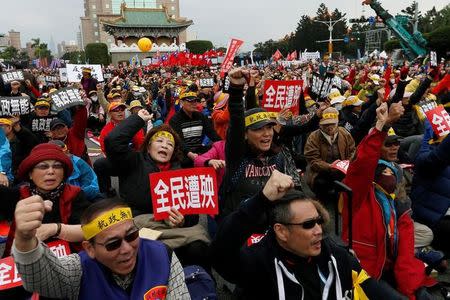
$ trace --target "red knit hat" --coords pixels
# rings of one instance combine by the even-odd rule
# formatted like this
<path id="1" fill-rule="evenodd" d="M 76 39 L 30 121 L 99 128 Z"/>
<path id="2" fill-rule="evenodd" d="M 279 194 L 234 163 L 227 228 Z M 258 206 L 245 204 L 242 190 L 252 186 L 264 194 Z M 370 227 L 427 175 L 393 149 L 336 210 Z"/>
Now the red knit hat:
<path id="1" fill-rule="evenodd" d="M 17 174 L 20 179 L 27 179 L 27 175 L 34 166 L 43 161 L 48 160 L 55 160 L 61 162 L 64 166 L 64 177 L 65 179 L 72 174 L 73 170 L 73 166 L 71 161 L 69 157 L 65 154 L 59 146 L 52 144 L 44 143 L 38 145 L 34 147 L 28 156 L 20 163 Z"/>

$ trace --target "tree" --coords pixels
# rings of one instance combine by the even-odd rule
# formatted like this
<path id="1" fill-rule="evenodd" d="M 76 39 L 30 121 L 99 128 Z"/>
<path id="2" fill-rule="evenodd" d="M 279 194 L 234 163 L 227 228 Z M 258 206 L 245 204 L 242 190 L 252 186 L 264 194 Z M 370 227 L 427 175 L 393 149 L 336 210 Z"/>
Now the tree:
<path id="1" fill-rule="evenodd" d="M 429 33 L 425 34 L 425 38 L 427 39 L 429 48 L 436 51 L 436 53 L 437 51 L 439 56 L 446 56 L 446 52 L 447 52 L 449 48 L 448 43 L 448 39 L 450 36 L 450 25 L 448 26 L 444 26 L 437 29 Z"/>
<path id="2" fill-rule="evenodd" d="M 207 51 L 213 49 L 213 45 L 211 41 L 205 40 L 194 40 L 186 43 L 186 46 L 189 51 L 194 54 L 202 54 Z"/>
<path id="3" fill-rule="evenodd" d="M 110 57 L 108 51 L 107 45 L 103 43 L 91 43 L 86 45 L 85 50 L 85 54 L 87 62 L 91 64 L 95 64 L 108 65 L 110 62 Z"/>
<path id="4" fill-rule="evenodd" d="M 7 60 L 13 60 L 17 59 L 18 55 L 18 51 L 15 47 L 11 46 L 5 48 L 1 54 L 0 55 L 1 58 Z"/>
<path id="5" fill-rule="evenodd" d="M 40 61 L 40 65 L 46 67 L 44 66 L 48 66 L 48 62 L 52 60 L 51 52 L 48 48 L 48 45 L 45 43 L 41 43 L 40 38 L 39 38 L 32 39 L 32 43 L 33 42 L 31 46 L 34 50 L 34 54 Z"/>
<path id="6" fill-rule="evenodd" d="M 69 60 L 69 63 L 73 64 L 77 64 L 83 62 L 87 61 L 86 60 L 85 52 L 83 51 L 75 51 L 71 52 L 67 52 L 60 58 L 64 60 Z"/>

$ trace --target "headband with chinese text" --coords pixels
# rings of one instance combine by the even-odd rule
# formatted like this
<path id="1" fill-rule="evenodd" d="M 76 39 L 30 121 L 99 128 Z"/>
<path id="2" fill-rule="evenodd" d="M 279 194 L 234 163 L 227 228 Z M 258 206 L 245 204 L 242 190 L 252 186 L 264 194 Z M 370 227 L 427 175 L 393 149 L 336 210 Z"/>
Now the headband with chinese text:
<path id="1" fill-rule="evenodd" d="M 322 118 L 323 120 L 328 119 L 338 119 L 338 114 L 336 113 L 326 113 L 322 115 Z"/>
<path id="2" fill-rule="evenodd" d="M 90 240 L 98 234 L 111 226 L 119 223 L 126 220 L 132 220 L 131 208 L 120 207 L 109 211 L 102 214 L 87 224 L 82 226 L 82 229 L 85 240 Z"/>
<path id="3" fill-rule="evenodd" d="M 197 93 L 195 92 L 185 92 L 187 93 L 182 93 L 180 97 L 181 100 L 185 99 L 183 98 L 193 97 L 197 98 Z"/>
<path id="4" fill-rule="evenodd" d="M 159 131 L 153 135 L 151 139 L 151 141 L 153 141 L 160 137 L 168 139 L 173 143 L 175 143 L 174 137 L 170 132 L 166 131 Z"/>
<path id="5" fill-rule="evenodd" d="M 265 112 L 258 112 L 245 117 L 245 126 L 247 127 L 252 125 L 258 122 L 266 120 L 270 120 L 270 116 L 269 113 Z"/>

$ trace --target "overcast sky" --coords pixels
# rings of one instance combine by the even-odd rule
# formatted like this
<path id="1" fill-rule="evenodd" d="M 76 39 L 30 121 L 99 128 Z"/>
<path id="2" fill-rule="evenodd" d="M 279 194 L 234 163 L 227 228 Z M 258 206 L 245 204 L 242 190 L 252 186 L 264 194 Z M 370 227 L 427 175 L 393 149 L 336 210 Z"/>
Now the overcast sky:
<path id="1" fill-rule="evenodd" d="M 228 41 L 232 37 L 241 38 L 245 42 L 243 49 L 251 49 L 255 43 L 271 39 L 278 39 L 295 30 L 301 15 L 315 15 L 319 5 L 323 2 L 332 10 L 336 8 L 346 13 L 348 18 L 373 15 L 373 11 L 367 6 L 363 7 L 360 0 L 316 0 L 279 0 L 273 1 L 263 0 L 180 0 L 181 15 L 193 20 L 195 24 L 188 29 L 195 33 L 198 39 L 204 39 L 211 40 L 216 46 L 226 46 Z M 80 22 L 80 18 L 83 14 L 83 0 L 21 0 L 13 1 L 1 0 L 0 33 L 5 33 L 11 29 L 21 32 L 22 47 L 32 38 L 39 37 L 48 44 L 52 35 L 56 44 L 62 41 L 76 40 L 76 35 Z M 383 0 L 382 5 L 394 15 L 411 4 L 413 0 Z M 439 10 L 449 3 L 449 0 L 419 0 L 419 8 L 423 13 L 435 6 Z"/>

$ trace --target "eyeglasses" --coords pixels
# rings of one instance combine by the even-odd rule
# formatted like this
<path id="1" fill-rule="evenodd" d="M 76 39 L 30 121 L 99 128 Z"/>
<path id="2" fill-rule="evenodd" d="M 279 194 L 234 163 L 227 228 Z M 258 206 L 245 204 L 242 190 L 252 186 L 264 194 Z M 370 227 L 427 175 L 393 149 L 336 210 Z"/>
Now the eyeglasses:
<path id="1" fill-rule="evenodd" d="M 47 170 L 51 167 L 52 169 L 59 170 L 63 169 L 64 165 L 61 163 L 56 163 L 52 165 L 47 164 L 45 163 L 41 163 L 43 164 L 38 164 L 33 168 L 36 169 L 44 171 Z"/>
<path id="2" fill-rule="evenodd" d="M 325 221 L 323 217 L 321 216 L 320 216 L 317 218 L 311 219 L 301 223 L 282 223 L 280 224 L 287 225 L 295 225 L 302 226 L 304 230 L 305 229 L 310 229 L 314 228 L 316 224 L 321 225 L 323 225 Z"/>
<path id="3" fill-rule="evenodd" d="M 121 246 L 124 239 L 127 243 L 130 243 L 134 241 L 138 238 L 139 234 L 139 228 L 135 227 L 135 229 L 127 234 L 125 237 L 105 243 L 92 242 L 99 245 L 104 246 L 107 251 L 113 251 L 119 249 Z"/>
<path id="4" fill-rule="evenodd" d="M 400 146 L 400 142 L 391 142 L 389 143 L 385 143 L 384 145 L 385 147 L 389 147 L 396 146 L 396 147 Z"/>

